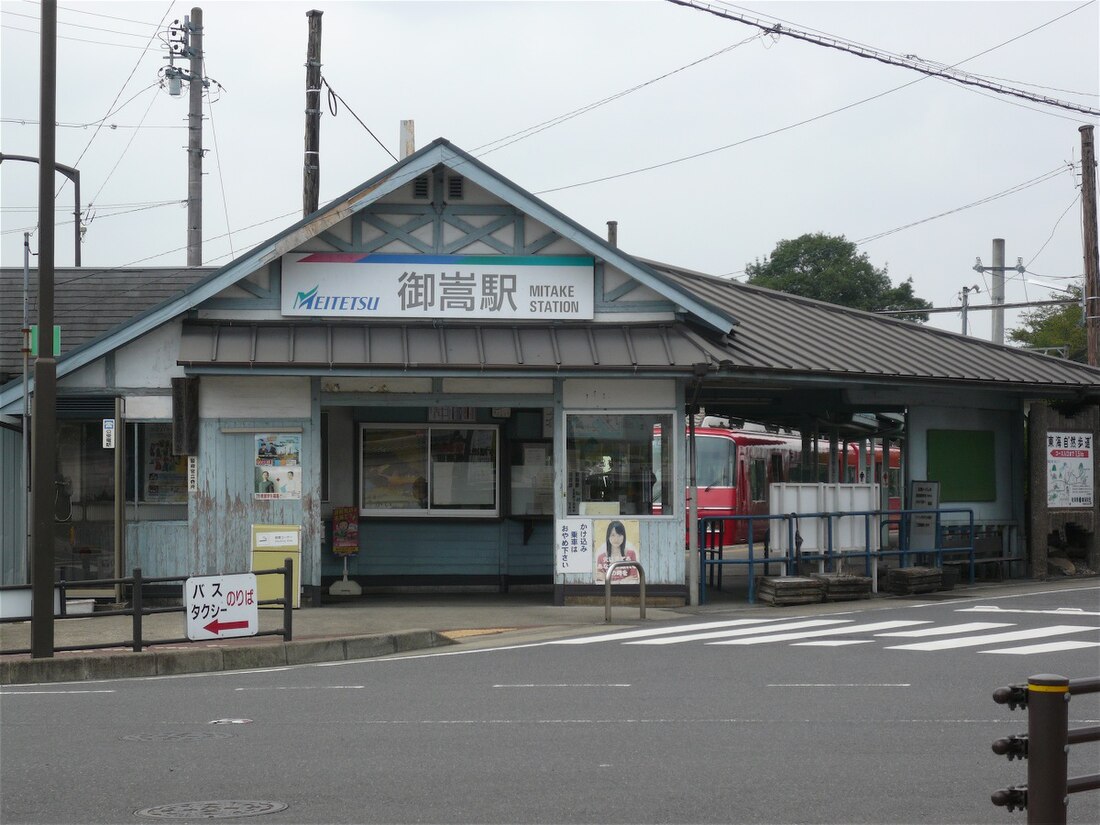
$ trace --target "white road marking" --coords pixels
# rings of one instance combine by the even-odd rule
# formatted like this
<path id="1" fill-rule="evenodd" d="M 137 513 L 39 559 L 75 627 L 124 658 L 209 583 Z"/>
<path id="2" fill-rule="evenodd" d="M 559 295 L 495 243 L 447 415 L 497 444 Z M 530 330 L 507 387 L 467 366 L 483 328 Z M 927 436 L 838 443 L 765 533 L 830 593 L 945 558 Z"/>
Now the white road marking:
<path id="1" fill-rule="evenodd" d="M 1011 613 L 1056 615 L 1061 616 L 1100 616 L 1100 612 L 1088 611 L 1078 608 L 1060 608 L 1048 610 L 1036 609 L 1007 609 L 996 606 L 979 605 L 974 607 L 956 610 L 955 612 Z"/>
<path id="2" fill-rule="evenodd" d="M 979 651 L 983 653 L 1014 655 L 1022 655 L 1043 653 L 1095 647 L 1100 647 L 1100 642 L 1062 641 L 1060 642 L 1051 642 L 1013 648 Z"/>
<path id="3" fill-rule="evenodd" d="M 630 645 L 664 645 L 709 639 L 735 637 L 763 633 L 773 633 L 778 630 L 791 630 L 800 628 L 815 627 L 851 623 L 852 619 L 833 620 L 820 619 L 778 624 L 770 621 L 762 626 L 724 630 L 712 631 L 704 633 L 689 633 L 688 635 L 624 642 Z"/>
<path id="4" fill-rule="evenodd" d="M 805 638 L 867 632 L 930 623 L 926 621 L 904 620 L 896 620 L 839 628 L 833 628 L 795 633 L 782 633 L 751 638 L 720 641 L 706 643 L 712 645 L 743 645 L 762 644 L 774 642 L 791 641 Z"/>
<path id="5" fill-rule="evenodd" d="M 808 646 L 837 647 L 848 646 L 873 643 L 873 640 L 818 640 L 807 642 L 797 642 L 792 644 L 792 646 Z"/>
<path id="6" fill-rule="evenodd" d="M 975 622 L 962 624 L 887 633 L 880 633 L 875 635 L 887 637 L 919 637 L 965 633 L 1002 627 L 1010 627 L 1013 623 Z"/>
<path id="7" fill-rule="evenodd" d="M 666 627 L 635 630 L 557 640 L 547 643 L 557 645 L 577 645 L 611 641 L 617 641 L 673 634 L 688 631 L 699 631 L 719 628 L 767 623 L 776 621 L 772 619 L 741 619 L 737 620 L 718 621 L 695 624 L 688 626 Z"/>
<path id="8" fill-rule="evenodd" d="M 888 647 L 887 649 L 901 650 L 932 651 L 966 647 L 972 647 L 1011 641 L 1100 630 L 1096 627 L 1061 625 L 1046 627 L 952 639 L 945 639 Z"/>
<path id="9" fill-rule="evenodd" d="M 117 691 L 104 689 L 102 690 L 7 690 L 0 691 L 0 696 L 23 695 L 59 695 L 82 694 L 107 694 L 114 693 Z"/>

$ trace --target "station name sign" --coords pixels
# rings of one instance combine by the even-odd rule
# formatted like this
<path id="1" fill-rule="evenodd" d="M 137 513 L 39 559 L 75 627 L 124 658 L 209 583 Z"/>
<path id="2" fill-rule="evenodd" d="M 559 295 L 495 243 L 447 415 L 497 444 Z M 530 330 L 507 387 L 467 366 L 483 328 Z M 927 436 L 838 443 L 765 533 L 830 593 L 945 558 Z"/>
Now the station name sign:
<path id="1" fill-rule="evenodd" d="M 589 320 L 593 318 L 594 262 L 589 256 L 457 256 L 342 253 L 298 253 L 283 257 L 281 304 L 282 316 L 343 318 L 360 317 L 414 319 Z"/>

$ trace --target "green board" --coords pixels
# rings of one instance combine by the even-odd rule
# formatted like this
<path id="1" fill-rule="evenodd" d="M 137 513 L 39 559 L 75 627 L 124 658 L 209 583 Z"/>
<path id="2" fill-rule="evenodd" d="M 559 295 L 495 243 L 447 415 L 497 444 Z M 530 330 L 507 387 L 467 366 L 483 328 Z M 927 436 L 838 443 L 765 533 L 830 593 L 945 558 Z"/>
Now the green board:
<path id="1" fill-rule="evenodd" d="M 994 437 L 993 431 L 975 430 L 929 430 L 927 434 L 927 452 L 928 456 L 927 479 L 940 482 L 940 503 L 970 501 L 994 501 L 996 497 L 996 483 Z"/>

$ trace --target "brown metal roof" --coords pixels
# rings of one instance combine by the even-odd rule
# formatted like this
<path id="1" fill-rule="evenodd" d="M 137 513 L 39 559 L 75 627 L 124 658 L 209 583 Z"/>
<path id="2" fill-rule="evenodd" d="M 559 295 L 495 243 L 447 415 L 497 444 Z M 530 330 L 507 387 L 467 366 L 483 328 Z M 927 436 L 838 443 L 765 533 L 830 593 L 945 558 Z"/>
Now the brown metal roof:
<path id="1" fill-rule="evenodd" d="M 726 371 L 796 373 L 844 380 L 881 378 L 947 384 L 1042 390 L 1079 388 L 1094 396 L 1100 392 L 1100 369 L 905 321 L 804 298 L 652 262 L 645 262 L 681 287 L 737 318 L 739 323 L 726 344 Z"/>
<path id="2" fill-rule="evenodd" d="M 346 369 L 397 370 L 428 368 L 439 371 L 592 371 L 692 373 L 698 363 L 715 369 L 726 353 L 682 323 L 521 325 L 351 323 L 301 324 L 189 320 L 184 323 L 178 364 L 193 368 L 262 368 L 328 370 Z"/>

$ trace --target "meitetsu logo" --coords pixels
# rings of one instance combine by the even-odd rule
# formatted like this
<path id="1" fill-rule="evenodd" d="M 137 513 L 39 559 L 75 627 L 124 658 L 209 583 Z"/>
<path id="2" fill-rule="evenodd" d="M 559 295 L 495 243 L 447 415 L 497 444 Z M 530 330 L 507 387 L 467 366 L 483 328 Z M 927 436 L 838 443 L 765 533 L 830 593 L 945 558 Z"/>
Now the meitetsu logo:
<path id="1" fill-rule="evenodd" d="M 377 296 L 345 295 L 325 295 L 319 293 L 319 287 L 315 285 L 311 290 L 297 293 L 293 309 L 298 310 L 305 310 L 318 313 L 329 312 L 340 312 L 377 311 L 381 299 Z"/>

